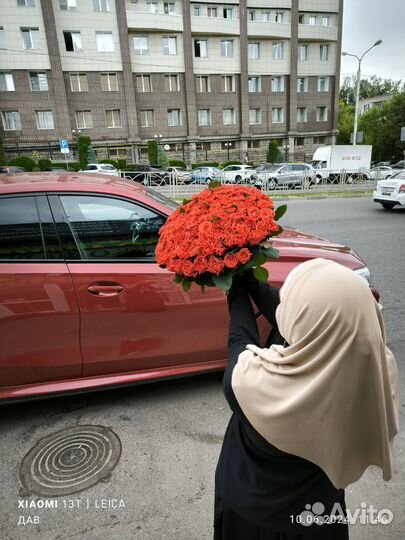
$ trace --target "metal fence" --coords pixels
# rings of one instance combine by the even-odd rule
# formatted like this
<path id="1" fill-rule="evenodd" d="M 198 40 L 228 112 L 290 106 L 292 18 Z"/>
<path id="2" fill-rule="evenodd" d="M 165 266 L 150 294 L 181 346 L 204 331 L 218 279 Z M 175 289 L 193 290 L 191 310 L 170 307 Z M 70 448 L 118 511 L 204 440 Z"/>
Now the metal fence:
<path id="1" fill-rule="evenodd" d="M 284 177 L 274 178 L 270 172 L 243 178 L 237 184 L 255 187 L 274 196 L 289 193 L 293 194 L 304 193 L 308 194 L 313 193 L 369 191 L 375 188 L 377 182 L 381 177 L 371 178 L 368 172 L 356 173 L 348 173 L 344 171 L 336 173 L 322 171 L 316 178 L 305 175 L 298 178 L 288 178 Z M 194 181 L 185 181 L 177 177 L 176 173 L 158 172 L 121 171 L 119 175 L 154 189 L 162 194 L 172 198 L 186 198 L 205 189 L 211 181 L 207 180 L 198 182 Z M 236 184 L 223 176 L 214 180 L 227 185 L 234 185 Z"/>

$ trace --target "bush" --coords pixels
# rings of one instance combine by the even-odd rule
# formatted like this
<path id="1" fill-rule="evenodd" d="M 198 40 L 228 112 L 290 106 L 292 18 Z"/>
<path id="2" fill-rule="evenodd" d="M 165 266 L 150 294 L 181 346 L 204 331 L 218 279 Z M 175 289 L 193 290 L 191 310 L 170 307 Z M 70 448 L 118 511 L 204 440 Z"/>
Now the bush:
<path id="1" fill-rule="evenodd" d="M 277 144 L 276 141 L 270 141 L 269 143 L 267 155 L 267 162 L 270 163 L 280 163 L 284 161 L 283 156 L 279 149 Z"/>
<path id="2" fill-rule="evenodd" d="M 148 156 L 149 162 L 150 164 L 157 163 L 158 163 L 158 145 L 156 140 L 149 140 L 147 144 L 148 150 Z"/>
<path id="3" fill-rule="evenodd" d="M 87 149 L 87 164 L 91 164 L 98 163 L 95 151 L 90 142 L 90 144 Z"/>
<path id="4" fill-rule="evenodd" d="M 52 163 L 50 159 L 39 159 L 38 162 L 38 166 L 41 171 L 49 171 L 51 168 L 52 167 Z"/>
<path id="5" fill-rule="evenodd" d="M 68 164 L 69 170 L 72 171 L 76 171 L 76 172 L 80 169 L 80 165 L 79 162 L 69 161 Z M 66 163 L 67 162 L 52 162 L 52 168 L 61 168 L 65 169 L 67 168 Z"/>
<path id="6" fill-rule="evenodd" d="M 221 164 L 221 168 L 224 168 L 230 165 L 240 165 L 244 164 L 240 161 L 236 160 L 232 160 L 225 162 Z"/>
<path id="7" fill-rule="evenodd" d="M 99 162 L 101 163 L 110 164 L 114 166 L 114 167 L 118 169 L 118 162 L 116 160 L 108 159 L 104 159 Z"/>
<path id="8" fill-rule="evenodd" d="M 186 165 L 184 161 L 180 160 L 169 160 L 169 165 L 175 167 L 182 167 L 186 168 Z"/>
<path id="9" fill-rule="evenodd" d="M 0 165 L 6 165 L 6 159 L 3 142 L 2 138 L 0 136 Z"/>
<path id="10" fill-rule="evenodd" d="M 37 164 L 32 158 L 24 156 L 20 156 L 22 157 L 13 158 L 8 164 L 12 166 L 23 167 L 26 171 L 31 172 L 36 166 L 37 168 Z"/>
<path id="11" fill-rule="evenodd" d="M 192 164 L 192 169 L 198 168 L 201 167 L 214 167 L 218 168 L 219 166 L 219 162 L 201 162 L 203 163 L 198 163 Z"/>
<path id="12" fill-rule="evenodd" d="M 127 162 L 125 158 L 119 158 L 117 161 L 117 168 L 120 170 L 122 170 L 126 168 L 127 166 Z"/>
<path id="13" fill-rule="evenodd" d="M 158 158 L 157 162 L 161 167 L 166 168 L 169 166 L 169 161 L 167 157 L 166 153 L 164 149 L 160 144 L 158 147 Z"/>
<path id="14" fill-rule="evenodd" d="M 32 170 L 32 172 L 39 172 L 42 170 L 38 167 L 34 167 Z"/>
<path id="15" fill-rule="evenodd" d="M 78 146 L 79 164 L 81 169 L 85 167 L 88 163 L 87 159 L 87 155 L 89 146 L 91 146 L 91 137 L 82 135 L 78 137 Z"/>

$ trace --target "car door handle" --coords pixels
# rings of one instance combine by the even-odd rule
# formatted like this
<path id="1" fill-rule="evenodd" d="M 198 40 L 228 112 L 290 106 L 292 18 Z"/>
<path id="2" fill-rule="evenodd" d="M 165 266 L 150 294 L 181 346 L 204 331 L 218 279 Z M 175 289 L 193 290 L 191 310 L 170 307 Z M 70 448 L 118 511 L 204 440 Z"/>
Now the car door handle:
<path id="1" fill-rule="evenodd" d="M 97 296 L 108 297 L 116 296 L 120 294 L 124 291 L 124 287 L 119 284 L 96 284 L 88 286 L 88 292 L 93 295 Z"/>

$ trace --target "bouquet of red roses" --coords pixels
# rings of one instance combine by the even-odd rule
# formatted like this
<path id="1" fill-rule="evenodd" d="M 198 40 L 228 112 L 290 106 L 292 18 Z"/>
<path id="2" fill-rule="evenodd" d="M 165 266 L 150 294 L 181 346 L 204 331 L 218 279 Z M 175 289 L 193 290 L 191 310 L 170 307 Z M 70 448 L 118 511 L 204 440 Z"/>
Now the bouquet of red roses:
<path id="1" fill-rule="evenodd" d="M 269 272 L 262 266 L 269 258 L 279 258 L 278 251 L 270 246 L 266 240 L 281 233 L 283 229 L 275 222 L 286 212 L 286 205 L 281 206 L 275 212 L 273 201 L 258 189 L 249 186 L 211 184 L 210 187 L 195 195 L 172 213 L 160 231 L 160 236 L 156 251 L 157 262 L 160 266 L 176 273 L 175 281 L 182 284 L 186 292 L 194 282 L 201 286 L 203 291 L 205 286 L 217 286 L 226 292 L 230 289 L 234 275 L 253 268 L 254 275 L 258 280 L 267 281 Z"/>

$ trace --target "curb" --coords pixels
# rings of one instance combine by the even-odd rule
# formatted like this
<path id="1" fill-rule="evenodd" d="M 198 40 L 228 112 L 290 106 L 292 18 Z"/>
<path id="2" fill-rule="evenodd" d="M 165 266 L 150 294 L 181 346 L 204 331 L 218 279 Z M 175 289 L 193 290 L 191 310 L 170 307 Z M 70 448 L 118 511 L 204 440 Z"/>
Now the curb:
<path id="1" fill-rule="evenodd" d="M 337 198 L 357 198 L 368 197 L 372 196 L 372 192 L 368 193 L 344 193 L 322 194 L 317 195 L 289 196 L 282 197 L 278 196 L 272 197 L 272 200 L 277 201 L 300 200 L 315 200 Z"/>

